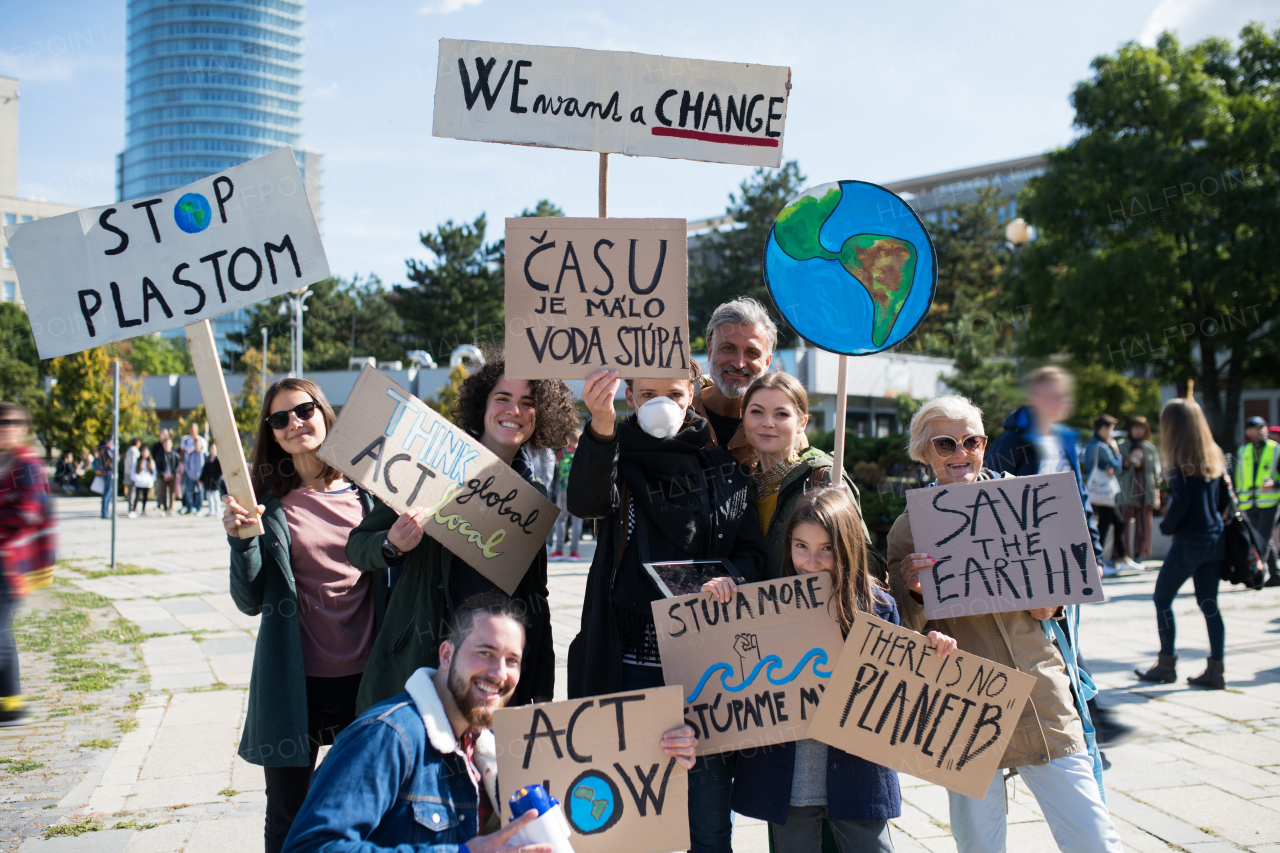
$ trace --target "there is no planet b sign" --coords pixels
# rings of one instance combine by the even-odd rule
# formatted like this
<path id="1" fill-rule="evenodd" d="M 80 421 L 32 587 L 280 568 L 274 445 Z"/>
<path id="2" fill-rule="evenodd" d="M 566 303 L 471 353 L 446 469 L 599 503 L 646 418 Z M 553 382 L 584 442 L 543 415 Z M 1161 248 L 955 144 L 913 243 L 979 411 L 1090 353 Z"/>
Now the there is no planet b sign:
<path id="1" fill-rule="evenodd" d="M 779 213 L 766 244 L 764 263 L 765 282 L 779 311 L 799 334 L 819 348 L 846 355 L 865 355 L 891 348 L 909 336 L 926 316 L 934 298 L 937 273 L 933 244 L 920 219 L 901 198 L 880 186 L 860 181 L 839 181 L 808 189 Z"/>

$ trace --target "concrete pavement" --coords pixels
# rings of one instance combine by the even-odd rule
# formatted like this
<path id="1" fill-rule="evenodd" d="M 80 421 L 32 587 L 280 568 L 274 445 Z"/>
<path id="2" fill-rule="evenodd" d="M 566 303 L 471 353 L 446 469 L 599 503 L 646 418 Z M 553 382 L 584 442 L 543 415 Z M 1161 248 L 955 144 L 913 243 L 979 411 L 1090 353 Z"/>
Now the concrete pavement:
<path id="1" fill-rule="evenodd" d="M 73 755 L 55 781 L 62 786 L 47 823 L 70 828 L 90 821 L 102 829 L 76 836 L 20 838 L 22 851 L 187 851 L 258 849 L 262 839 L 263 773 L 234 755 L 243 719 L 257 621 L 236 611 L 227 592 L 227 547 L 218 520 L 204 517 L 119 519 L 118 561 L 144 573 L 90 577 L 106 567 L 108 523 L 97 518 L 96 499 L 61 499 L 64 588 L 100 597 L 94 620 L 120 618 L 136 628 L 132 643 L 118 650 L 122 679 L 113 688 L 135 697 L 70 715 L 84 733 L 109 727 L 105 711 L 126 715 L 106 750 L 74 746 L 79 734 L 43 734 L 89 693 L 71 695 L 36 672 L 23 673 L 48 689 L 34 708 L 34 726 L 0 734 L 0 749 L 19 754 L 14 737 L 52 737 L 47 748 Z M 1247 591 L 1224 587 L 1221 600 L 1228 628 L 1227 691 L 1197 691 L 1182 684 L 1141 686 L 1130 670 L 1153 661 L 1156 648 L 1151 594 L 1155 572 L 1107 581 L 1108 603 L 1085 610 L 1082 647 L 1104 692 L 1102 701 L 1142 728 L 1140 737 L 1109 751 L 1108 800 L 1127 850 L 1280 853 L 1280 590 Z M 898 851 L 953 851 L 945 790 L 903 775 L 904 815 L 893 823 Z M 566 648 L 576 632 L 588 565 L 558 562 L 551 567 L 552 616 L 558 660 L 557 697 L 563 697 Z M 1039 809 L 1023 783 L 1009 785 L 1010 851 L 1056 849 Z M 1187 593 L 1176 602 L 1184 677 L 1198 673 L 1207 648 L 1202 617 Z M 17 773 L 0 776 L 0 801 L 35 809 L 50 798 Z M 738 818 L 734 849 L 748 853 L 767 850 L 764 825 Z M 40 655 L 23 654 L 26 669 L 57 666 Z M 109 655 L 109 642 L 91 646 Z"/>

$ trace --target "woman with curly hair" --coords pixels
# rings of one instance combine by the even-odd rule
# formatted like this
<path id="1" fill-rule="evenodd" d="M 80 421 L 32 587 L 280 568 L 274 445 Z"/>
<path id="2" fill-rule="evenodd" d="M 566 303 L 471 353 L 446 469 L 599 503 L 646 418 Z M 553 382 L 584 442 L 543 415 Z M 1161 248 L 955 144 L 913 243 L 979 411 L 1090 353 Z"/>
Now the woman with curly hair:
<path id="1" fill-rule="evenodd" d="M 349 536 L 346 552 L 351 564 L 365 570 L 402 566 L 361 684 L 357 702 L 358 713 L 403 691 L 405 682 L 419 667 L 438 667 L 438 648 L 455 608 L 473 595 L 502 590 L 422 530 L 425 507 L 414 507 L 400 514 L 380 502 Z M 533 477 L 525 450 L 563 447 L 579 424 L 569 387 L 560 380 L 516 380 L 505 377 L 505 360 L 499 352 L 463 381 L 453 412 L 454 422 L 531 483 L 545 491 L 545 486 Z M 540 550 L 511 597 L 523 607 L 529 623 L 518 687 L 509 705 L 551 700 L 554 692 L 555 663 L 548 602 L 546 547 Z"/>

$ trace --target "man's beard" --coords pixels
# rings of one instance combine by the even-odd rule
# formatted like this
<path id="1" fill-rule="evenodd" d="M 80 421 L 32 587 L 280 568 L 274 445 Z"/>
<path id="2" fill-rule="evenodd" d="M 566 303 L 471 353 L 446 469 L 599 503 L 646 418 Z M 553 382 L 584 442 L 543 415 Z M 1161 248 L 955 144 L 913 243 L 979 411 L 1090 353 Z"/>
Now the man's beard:
<path id="1" fill-rule="evenodd" d="M 475 704 L 470 681 L 465 681 L 457 671 L 455 658 L 450 664 L 447 683 L 455 704 L 471 726 L 486 728 L 491 727 L 493 713 L 490 707 Z M 514 692 L 514 685 L 507 681 L 499 694 L 501 701 L 499 706 L 505 706 Z"/>
<path id="2" fill-rule="evenodd" d="M 730 399 L 740 399 L 744 397 L 751 383 L 760 376 L 751 374 L 747 371 L 729 367 L 719 368 L 713 362 L 711 372 L 713 382 L 722 395 Z M 725 374 L 745 377 L 748 381 L 740 387 L 732 385 L 725 381 Z"/>

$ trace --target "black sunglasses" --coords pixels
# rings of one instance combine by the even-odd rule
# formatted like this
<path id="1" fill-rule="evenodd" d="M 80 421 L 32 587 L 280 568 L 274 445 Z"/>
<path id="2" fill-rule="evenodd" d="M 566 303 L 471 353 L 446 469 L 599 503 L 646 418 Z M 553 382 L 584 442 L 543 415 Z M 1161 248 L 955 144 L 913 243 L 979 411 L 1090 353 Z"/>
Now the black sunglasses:
<path id="1" fill-rule="evenodd" d="M 300 421 L 308 421 L 313 415 L 316 408 L 319 404 L 313 400 L 299 405 L 293 408 L 272 413 L 266 419 L 267 424 L 274 430 L 283 430 L 288 426 L 290 421 L 289 417 L 291 413 L 295 414 Z"/>
<path id="2" fill-rule="evenodd" d="M 972 435 L 967 437 L 958 443 L 955 438 L 948 436 L 935 437 L 931 439 L 936 451 L 943 457 L 950 457 L 954 455 L 958 446 L 962 445 L 966 452 L 972 453 L 984 447 L 987 441 L 987 435 Z"/>

